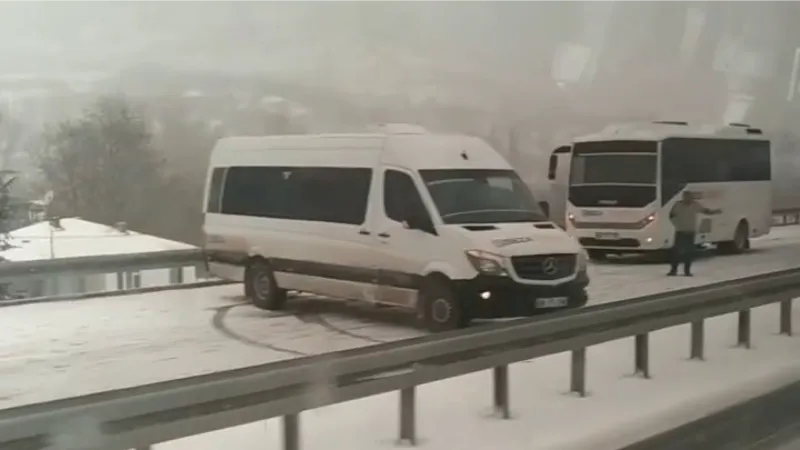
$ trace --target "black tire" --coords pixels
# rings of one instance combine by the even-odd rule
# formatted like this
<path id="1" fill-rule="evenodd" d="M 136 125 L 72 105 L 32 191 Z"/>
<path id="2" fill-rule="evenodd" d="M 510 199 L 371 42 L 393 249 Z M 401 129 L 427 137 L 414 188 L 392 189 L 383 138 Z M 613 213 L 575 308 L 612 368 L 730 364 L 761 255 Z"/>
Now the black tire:
<path id="1" fill-rule="evenodd" d="M 719 243 L 718 249 L 721 253 L 728 254 L 741 254 L 750 248 L 749 233 L 748 222 L 742 219 L 738 224 L 732 240 Z"/>
<path id="2" fill-rule="evenodd" d="M 420 314 L 423 324 L 429 331 L 436 332 L 448 331 L 463 328 L 469 326 L 470 318 L 463 304 L 455 293 L 449 280 L 442 276 L 433 276 L 425 279 L 419 292 Z"/>
<path id="3" fill-rule="evenodd" d="M 588 255 L 590 260 L 595 261 L 606 261 L 608 258 L 608 252 L 604 250 L 592 249 L 588 249 L 587 252 Z"/>
<path id="4" fill-rule="evenodd" d="M 251 262 L 246 269 L 244 282 L 246 295 L 253 305 L 261 309 L 273 311 L 283 310 L 285 308 L 287 299 L 287 291 L 279 287 L 276 282 L 273 272 L 266 261 L 258 259 Z"/>

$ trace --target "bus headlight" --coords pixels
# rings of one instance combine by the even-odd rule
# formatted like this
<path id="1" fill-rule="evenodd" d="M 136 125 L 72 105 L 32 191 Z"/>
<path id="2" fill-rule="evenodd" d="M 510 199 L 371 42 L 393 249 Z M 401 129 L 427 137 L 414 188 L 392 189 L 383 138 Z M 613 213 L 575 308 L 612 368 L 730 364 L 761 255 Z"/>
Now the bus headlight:
<path id="1" fill-rule="evenodd" d="M 467 258 L 473 266 L 475 270 L 484 275 L 501 276 L 507 276 L 508 273 L 504 266 L 503 260 L 504 260 L 503 256 L 480 250 L 467 250 L 465 253 Z"/>
<path id="2" fill-rule="evenodd" d="M 656 220 L 656 218 L 655 214 L 649 214 L 649 215 L 639 221 L 635 224 L 637 229 L 641 229 L 646 227 L 652 223 Z"/>

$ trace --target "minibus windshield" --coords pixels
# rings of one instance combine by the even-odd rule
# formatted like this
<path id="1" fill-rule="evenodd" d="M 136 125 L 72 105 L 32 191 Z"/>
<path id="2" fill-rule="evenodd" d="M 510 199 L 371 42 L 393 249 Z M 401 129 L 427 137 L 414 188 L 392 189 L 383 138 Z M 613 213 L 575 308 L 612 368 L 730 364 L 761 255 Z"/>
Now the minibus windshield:
<path id="1" fill-rule="evenodd" d="M 420 174 L 433 200 L 444 223 L 449 224 L 525 222 L 535 222 L 548 220 L 538 205 L 528 188 L 515 172 L 511 170 L 481 169 L 438 169 L 436 170 L 420 170 Z"/>

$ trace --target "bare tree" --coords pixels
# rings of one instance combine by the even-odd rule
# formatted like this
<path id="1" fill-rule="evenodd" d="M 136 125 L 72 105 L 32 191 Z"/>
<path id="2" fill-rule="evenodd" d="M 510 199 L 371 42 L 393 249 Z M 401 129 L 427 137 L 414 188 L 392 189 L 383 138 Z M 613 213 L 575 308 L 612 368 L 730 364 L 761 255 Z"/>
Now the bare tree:
<path id="1" fill-rule="evenodd" d="M 25 140 L 26 130 L 24 125 L 18 121 L 6 116 L 0 115 L 0 169 L 8 171 L 11 167 L 15 156 L 22 148 Z"/>
<path id="2" fill-rule="evenodd" d="M 153 233 L 158 231 L 157 217 L 170 209 L 169 205 L 159 204 L 165 185 L 162 173 L 163 160 L 152 148 L 150 135 L 143 119 L 123 97 L 106 97 L 100 99 L 79 118 L 63 122 L 45 132 L 44 143 L 37 156 L 37 163 L 48 189 L 55 193 L 50 212 L 60 215 L 80 217 L 101 223 L 111 224 L 120 221 L 129 223 L 131 228 Z"/>

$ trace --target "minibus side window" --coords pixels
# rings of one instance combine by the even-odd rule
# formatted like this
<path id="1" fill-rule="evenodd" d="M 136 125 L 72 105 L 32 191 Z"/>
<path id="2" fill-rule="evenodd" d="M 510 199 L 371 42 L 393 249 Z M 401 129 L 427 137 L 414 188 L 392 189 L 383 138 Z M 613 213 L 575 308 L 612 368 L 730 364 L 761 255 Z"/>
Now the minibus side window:
<path id="1" fill-rule="evenodd" d="M 214 169 L 213 169 L 206 208 L 206 213 L 220 213 L 221 207 L 223 184 L 227 169 L 223 167 L 219 167 Z"/>
<path id="2" fill-rule="evenodd" d="M 429 212 L 425 206 L 421 196 L 411 177 L 406 173 L 394 170 L 386 170 L 384 180 L 384 189 L 383 200 L 385 213 L 388 218 L 397 222 L 404 222 L 411 216 L 416 216 L 423 219 L 433 227 Z"/>
<path id="3" fill-rule="evenodd" d="M 372 170 L 368 168 L 348 167 L 290 167 L 234 166 L 229 169 L 225 178 L 221 209 L 223 214 L 267 218 L 334 223 L 350 225 L 360 225 L 365 221 Z"/>

